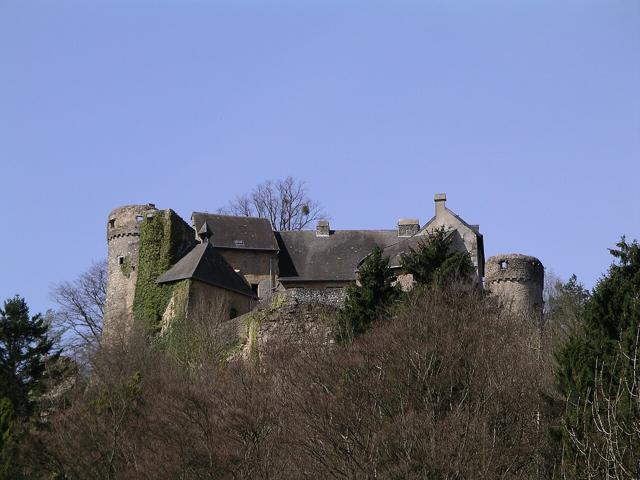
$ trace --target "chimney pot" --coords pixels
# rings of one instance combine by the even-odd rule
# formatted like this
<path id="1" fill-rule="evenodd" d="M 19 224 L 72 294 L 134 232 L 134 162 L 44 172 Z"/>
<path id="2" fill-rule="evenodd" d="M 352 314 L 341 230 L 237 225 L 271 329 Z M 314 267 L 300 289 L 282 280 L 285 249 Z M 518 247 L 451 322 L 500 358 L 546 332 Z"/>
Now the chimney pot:
<path id="1" fill-rule="evenodd" d="M 434 195 L 435 209 L 435 214 L 436 218 L 440 217 L 445 212 L 446 206 L 446 194 L 444 193 L 438 193 Z"/>
<path id="2" fill-rule="evenodd" d="M 418 233 L 420 228 L 419 220 L 414 218 L 403 218 L 398 220 L 398 237 L 409 237 L 414 235 Z"/>
<path id="3" fill-rule="evenodd" d="M 329 236 L 330 234 L 330 225 L 328 220 L 318 220 L 316 227 L 316 236 L 319 237 Z"/>

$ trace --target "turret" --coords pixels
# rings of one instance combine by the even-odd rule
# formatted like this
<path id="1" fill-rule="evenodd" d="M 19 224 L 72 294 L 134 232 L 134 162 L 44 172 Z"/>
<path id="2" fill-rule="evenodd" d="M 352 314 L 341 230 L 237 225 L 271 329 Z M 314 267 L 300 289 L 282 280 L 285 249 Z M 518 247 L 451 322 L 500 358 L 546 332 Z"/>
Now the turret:
<path id="1" fill-rule="evenodd" d="M 128 335 L 133 324 L 133 306 L 137 276 L 137 270 L 139 250 L 140 224 L 145 218 L 152 217 L 159 213 L 154 204 L 128 205 L 114 209 L 109 215 L 107 220 L 108 266 L 108 280 L 104 319 L 103 337 L 106 342 L 113 342 L 123 339 Z"/>
<path id="2" fill-rule="evenodd" d="M 500 254 L 488 259 L 485 266 L 485 288 L 492 294 L 498 297 L 501 304 L 514 312 L 539 318 L 542 313 L 543 303 L 544 268 L 541 262 L 536 257 L 518 254 Z"/>

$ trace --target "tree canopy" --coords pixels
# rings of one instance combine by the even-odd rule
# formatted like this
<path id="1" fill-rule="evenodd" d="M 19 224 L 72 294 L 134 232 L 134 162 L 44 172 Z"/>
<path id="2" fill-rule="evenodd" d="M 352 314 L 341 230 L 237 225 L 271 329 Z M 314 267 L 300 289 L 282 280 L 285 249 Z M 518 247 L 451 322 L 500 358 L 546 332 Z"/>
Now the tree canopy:
<path id="1" fill-rule="evenodd" d="M 383 311 L 399 296 L 399 289 L 393 283 L 395 279 L 393 273 L 389 267 L 389 259 L 382 256 L 382 248 L 377 245 L 365 260 L 358 271 L 358 284 L 353 284 L 347 287 L 345 303 L 338 316 L 337 339 L 342 342 L 348 342 L 356 335 L 364 332 L 370 323 L 380 316 Z"/>
<path id="2" fill-rule="evenodd" d="M 23 298 L 16 296 L 5 301 L 3 307 L 0 311 L 0 390 L 6 398 L 10 400 L 14 411 L 20 416 L 27 416 L 31 411 L 34 397 L 44 389 L 43 381 L 47 361 L 55 360 L 60 353 L 52 353 L 53 341 L 48 337 L 49 327 L 40 313 L 30 318 L 28 306 Z"/>
<path id="3" fill-rule="evenodd" d="M 219 213 L 243 216 L 252 216 L 269 219 L 274 229 L 282 231 L 297 230 L 303 230 L 315 221 L 325 216 L 323 209 L 319 203 L 309 197 L 305 182 L 289 176 L 283 179 L 270 180 L 258 185 L 248 194 L 244 194 L 239 196 L 224 207 L 220 208 Z"/>
<path id="4" fill-rule="evenodd" d="M 452 237 L 444 227 L 440 227 L 427 234 L 424 240 L 420 241 L 417 248 L 409 248 L 409 252 L 402 255 L 401 260 L 402 266 L 406 272 L 413 275 L 413 279 L 417 284 L 429 286 L 442 285 L 457 281 L 465 281 L 470 279 L 475 269 L 468 253 L 459 251 L 451 251 Z"/>
<path id="5" fill-rule="evenodd" d="M 636 478 L 640 473 L 640 465 L 636 461 L 640 447 L 640 398 L 637 385 L 640 380 L 638 348 L 638 338 L 640 334 L 640 245 L 635 241 L 629 244 L 623 237 L 611 253 L 616 259 L 605 276 L 599 281 L 585 304 L 580 323 L 556 355 L 557 362 L 556 377 L 559 390 L 567 402 L 562 438 L 566 451 L 566 473 L 573 479 L 589 474 L 591 478 Z M 572 290 L 574 294 L 582 295 L 578 286 Z"/>

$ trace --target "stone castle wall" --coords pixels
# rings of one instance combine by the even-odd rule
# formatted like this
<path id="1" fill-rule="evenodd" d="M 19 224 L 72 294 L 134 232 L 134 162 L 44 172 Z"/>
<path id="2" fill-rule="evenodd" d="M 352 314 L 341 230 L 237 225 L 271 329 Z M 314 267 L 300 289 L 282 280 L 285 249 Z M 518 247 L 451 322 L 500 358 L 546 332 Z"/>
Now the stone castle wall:
<path id="1" fill-rule="evenodd" d="M 544 267 L 541 262 L 535 257 L 518 254 L 503 254 L 491 257 L 487 260 L 485 268 L 485 288 L 492 294 L 498 297 L 501 304 L 518 313 L 537 316 L 541 315 L 543 306 Z"/>
<path id="2" fill-rule="evenodd" d="M 107 258 L 108 278 L 104 320 L 103 334 L 106 341 L 128 335 L 130 327 L 133 323 L 133 307 L 138 270 L 139 250 L 140 224 L 148 215 L 155 215 L 159 212 L 152 203 L 144 205 L 128 205 L 113 210 L 108 216 L 107 229 L 108 254 Z"/>
<path id="3" fill-rule="evenodd" d="M 286 291 L 288 297 L 296 302 L 300 303 L 338 307 L 342 306 L 346 297 L 346 290 L 343 288 L 289 288 Z"/>

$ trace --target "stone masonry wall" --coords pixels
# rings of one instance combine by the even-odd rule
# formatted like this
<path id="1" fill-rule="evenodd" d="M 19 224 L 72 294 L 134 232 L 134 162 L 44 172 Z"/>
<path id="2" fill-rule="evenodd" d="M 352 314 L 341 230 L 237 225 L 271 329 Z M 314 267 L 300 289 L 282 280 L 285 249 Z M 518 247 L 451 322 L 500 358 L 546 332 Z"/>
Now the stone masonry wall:
<path id="1" fill-rule="evenodd" d="M 105 341 L 115 340 L 120 337 L 125 338 L 129 332 L 129 328 L 133 323 L 133 306 L 138 269 L 140 224 L 147 215 L 155 215 L 159 212 L 152 203 L 144 205 L 131 205 L 120 207 L 109 213 L 107 224 L 108 258 L 107 256 L 108 279 L 104 321 L 104 335 Z"/>
<path id="2" fill-rule="evenodd" d="M 346 295 L 345 288 L 290 288 L 286 290 L 286 292 L 290 299 L 294 300 L 300 303 L 304 303 L 318 305 L 325 305 L 337 307 L 341 307 L 343 305 Z"/>
<path id="3" fill-rule="evenodd" d="M 537 258 L 519 254 L 500 254 L 487 259 L 486 268 L 485 286 L 490 293 L 498 297 L 502 304 L 513 311 L 525 314 L 538 315 L 542 313 L 543 303 L 544 267 Z"/>

